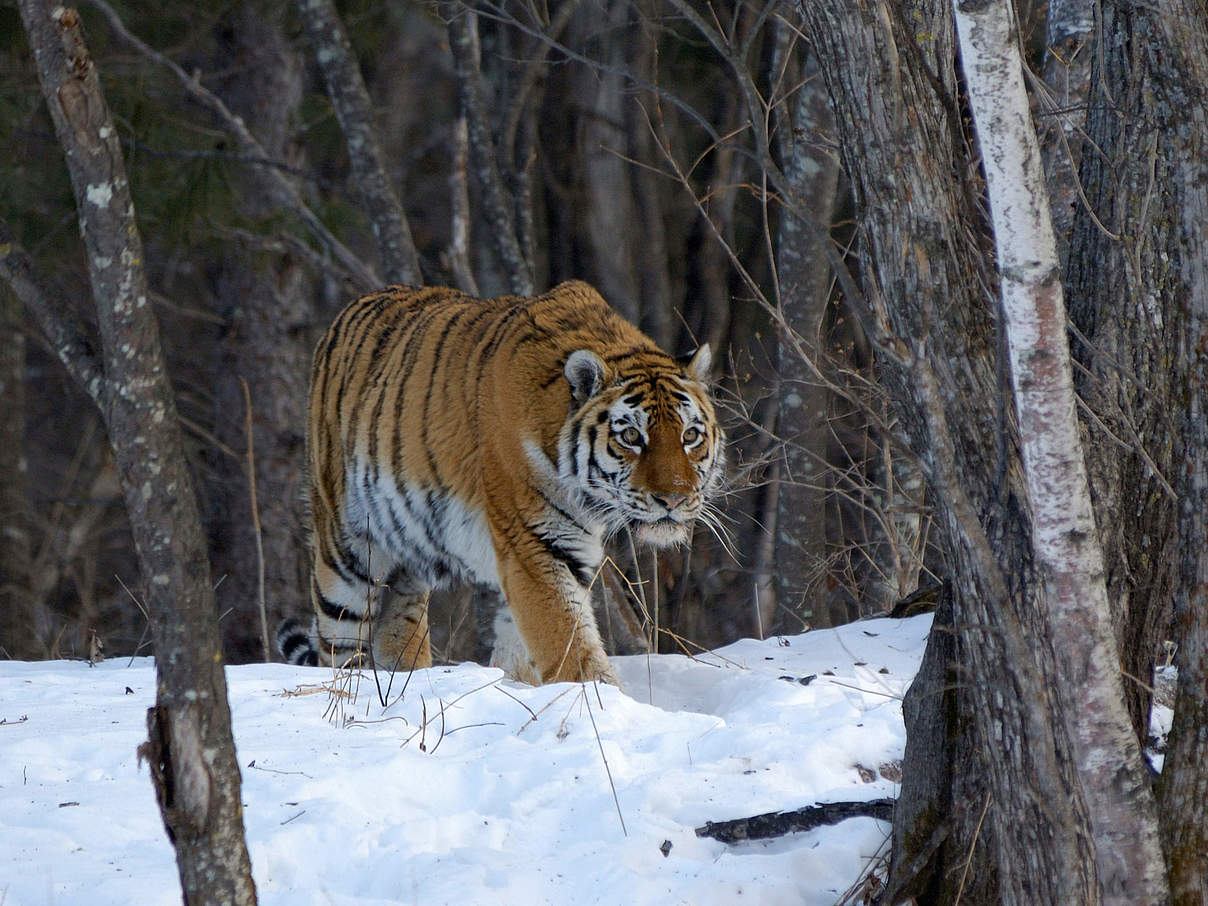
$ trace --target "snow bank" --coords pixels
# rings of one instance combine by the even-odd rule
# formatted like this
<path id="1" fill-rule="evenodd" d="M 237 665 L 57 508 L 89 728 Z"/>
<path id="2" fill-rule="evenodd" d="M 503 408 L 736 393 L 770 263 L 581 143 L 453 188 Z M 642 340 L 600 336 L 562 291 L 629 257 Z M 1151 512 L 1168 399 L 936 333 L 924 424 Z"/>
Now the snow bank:
<path id="1" fill-rule="evenodd" d="M 331 670 L 253 664 L 227 669 L 250 852 L 261 904 L 606 904 L 834 904 L 886 845 L 887 825 L 866 818 L 770 841 L 730 846 L 694 835 L 699 824 L 829 801 L 893 797 L 890 765 L 901 756 L 904 740 L 899 700 L 919 664 L 930 619 L 878 620 L 762 642 L 746 640 L 694 659 L 669 655 L 615 659 L 625 689 L 564 684 L 535 689 L 506 681 L 497 670 L 469 664 L 434 668 L 395 678 L 384 708 L 372 674 L 333 681 Z M 180 904 L 177 875 L 145 767 L 135 759 L 156 683 L 150 659 L 121 659 L 90 667 L 80 662 L 0 663 L 0 902 L 6 906 Z"/>

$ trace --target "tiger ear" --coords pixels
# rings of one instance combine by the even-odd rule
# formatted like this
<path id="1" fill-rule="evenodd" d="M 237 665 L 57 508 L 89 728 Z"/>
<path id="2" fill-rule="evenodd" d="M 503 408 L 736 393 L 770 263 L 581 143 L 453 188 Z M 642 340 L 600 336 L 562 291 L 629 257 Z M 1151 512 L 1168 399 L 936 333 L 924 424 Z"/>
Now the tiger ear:
<path id="1" fill-rule="evenodd" d="M 709 384 L 712 361 L 712 353 L 709 343 L 704 343 L 697 349 L 684 369 L 689 376 L 700 383 Z"/>
<path id="2" fill-rule="evenodd" d="M 571 387 L 572 394 L 576 402 L 581 405 L 597 393 L 604 384 L 606 369 L 603 361 L 593 351 L 581 349 L 571 353 L 564 366 L 564 374 Z"/>

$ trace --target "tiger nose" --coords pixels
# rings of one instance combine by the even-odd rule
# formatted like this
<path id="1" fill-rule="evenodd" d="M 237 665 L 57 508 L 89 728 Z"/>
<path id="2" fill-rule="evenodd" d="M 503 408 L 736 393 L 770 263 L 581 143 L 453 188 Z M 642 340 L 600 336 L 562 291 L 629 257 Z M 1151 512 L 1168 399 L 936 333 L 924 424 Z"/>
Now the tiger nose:
<path id="1" fill-rule="evenodd" d="M 674 510 L 687 499 L 687 495 L 675 492 L 669 492 L 661 494 L 652 494 L 652 499 L 668 511 Z"/>

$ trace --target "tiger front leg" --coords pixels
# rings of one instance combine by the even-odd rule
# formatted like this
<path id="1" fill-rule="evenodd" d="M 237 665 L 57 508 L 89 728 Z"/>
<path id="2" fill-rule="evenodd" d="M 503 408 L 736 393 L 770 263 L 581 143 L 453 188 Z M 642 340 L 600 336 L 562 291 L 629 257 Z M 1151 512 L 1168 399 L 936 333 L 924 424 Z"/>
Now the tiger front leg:
<path id="1" fill-rule="evenodd" d="M 620 682 L 605 653 L 591 606 L 589 590 L 581 586 L 559 562 L 543 563 L 511 556 L 499 564 L 504 595 L 516 625 L 540 674 L 541 682 L 586 682 L 600 680 L 619 687 Z"/>
<path id="2" fill-rule="evenodd" d="M 373 628 L 372 645 L 375 667 L 393 672 L 428 667 L 432 665 L 428 610 L 430 591 L 424 587 L 401 591 L 390 587 L 382 589 L 380 609 Z"/>

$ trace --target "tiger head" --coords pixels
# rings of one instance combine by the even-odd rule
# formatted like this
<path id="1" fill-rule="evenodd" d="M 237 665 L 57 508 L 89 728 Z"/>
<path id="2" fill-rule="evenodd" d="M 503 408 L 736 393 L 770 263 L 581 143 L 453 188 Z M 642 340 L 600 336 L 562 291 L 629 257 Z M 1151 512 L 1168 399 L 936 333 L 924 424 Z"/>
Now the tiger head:
<path id="1" fill-rule="evenodd" d="M 688 542 L 695 519 L 709 516 L 708 499 L 720 482 L 724 466 L 723 437 L 706 385 L 712 354 L 704 344 L 683 369 L 661 353 L 654 353 L 636 367 L 612 374 L 598 354 L 582 348 L 567 358 L 563 371 L 572 391 L 572 412 L 562 431 L 559 471 L 564 481 L 572 485 L 585 509 L 613 533 L 627 527 L 639 541 L 661 548 Z"/>

